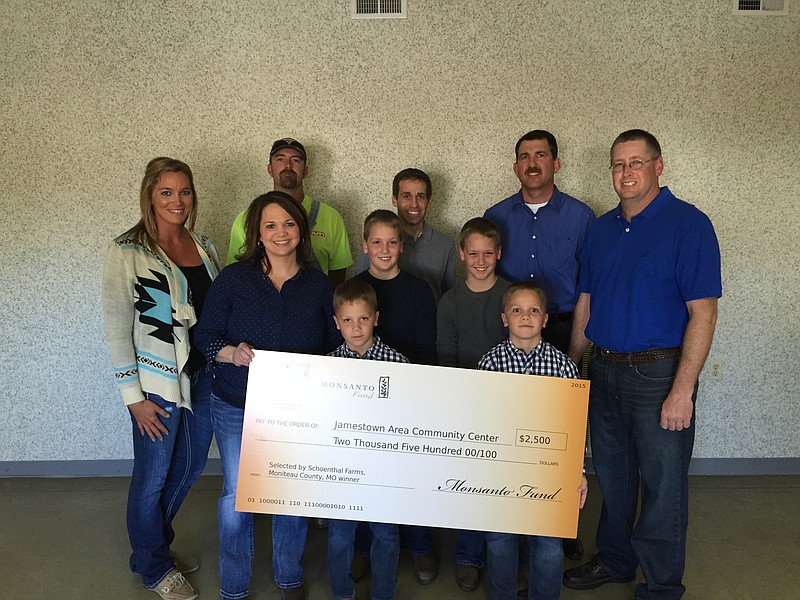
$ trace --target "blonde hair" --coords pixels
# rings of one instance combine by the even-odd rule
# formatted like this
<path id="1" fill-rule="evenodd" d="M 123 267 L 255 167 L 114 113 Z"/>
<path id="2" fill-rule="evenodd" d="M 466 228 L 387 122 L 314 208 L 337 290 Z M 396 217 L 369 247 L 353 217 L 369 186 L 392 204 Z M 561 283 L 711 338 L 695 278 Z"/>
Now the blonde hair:
<path id="1" fill-rule="evenodd" d="M 193 175 L 189 166 L 181 161 L 166 157 L 158 157 L 151 160 L 147 165 L 140 189 L 140 221 L 126 233 L 149 246 L 151 250 L 156 251 L 156 242 L 158 235 L 158 230 L 152 200 L 152 194 L 162 174 L 169 172 L 178 172 L 186 174 L 189 182 L 193 198 L 192 208 L 184 224 L 188 230 L 193 231 L 198 209 L 198 200 L 193 181 Z"/>
<path id="2" fill-rule="evenodd" d="M 394 212 L 384 209 L 379 209 L 370 213 L 366 218 L 364 224 L 363 237 L 366 242 L 368 240 L 372 227 L 377 224 L 385 225 L 393 229 L 396 233 L 399 239 L 402 239 L 402 230 L 399 218 Z"/>

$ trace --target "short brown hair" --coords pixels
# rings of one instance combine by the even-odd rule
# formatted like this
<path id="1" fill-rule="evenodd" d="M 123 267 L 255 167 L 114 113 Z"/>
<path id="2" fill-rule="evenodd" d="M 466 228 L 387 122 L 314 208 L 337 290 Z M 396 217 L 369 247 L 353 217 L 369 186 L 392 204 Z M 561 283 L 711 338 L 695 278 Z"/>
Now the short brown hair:
<path id="1" fill-rule="evenodd" d="M 471 234 L 478 234 L 490 239 L 493 243 L 497 251 L 501 246 L 501 240 L 499 230 L 493 222 L 483 217 L 476 217 L 467 221 L 461 229 L 459 240 L 459 247 L 463 250 L 465 247 L 466 241 Z"/>
<path id="2" fill-rule="evenodd" d="M 259 265 L 264 261 L 267 275 L 271 270 L 271 264 L 263 246 L 259 245 L 261 217 L 264 208 L 272 204 L 276 204 L 289 214 L 292 219 L 297 223 L 300 235 L 300 242 L 295 250 L 298 264 L 302 269 L 309 269 L 315 267 L 310 238 L 310 229 L 307 216 L 304 209 L 288 194 L 278 191 L 271 191 L 256 198 L 252 201 L 248 209 L 245 221 L 245 241 L 244 248 L 237 257 L 239 261 Z"/>
<path id="3" fill-rule="evenodd" d="M 508 287 L 503 296 L 503 312 L 505 313 L 511 298 L 517 291 L 531 291 L 538 295 L 546 312 L 547 312 L 547 297 L 545 291 L 537 284 L 527 281 L 522 281 L 514 283 Z"/>
<path id="4" fill-rule="evenodd" d="M 385 209 L 379 209 L 370 213 L 366 218 L 364 224 L 363 239 L 367 241 L 372 227 L 377 224 L 382 224 L 394 229 L 400 239 L 402 239 L 402 230 L 400 220 L 396 213 Z"/>
<path id="5" fill-rule="evenodd" d="M 653 134 L 641 129 L 631 129 L 619 134 L 612 144 L 610 151 L 613 160 L 613 151 L 616 145 L 632 141 L 644 141 L 647 148 L 650 154 L 651 159 L 655 159 L 661 156 L 661 148 L 659 142 Z"/>
<path id="6" fill-rule="evenodd" d="M 546 141 L 551 152 L 553 160 L 558 159 L 558 144 L 553 134 L 545 130 L 532 130 L 521 137 L 517 142 L 515 146 L 515 162 L 519 157 L 519 148 L 524 141 L 542 140 Z"/>
<path id="7" fill-rule="evenodd" d="M 432 192 L 432 185 L 430 177 L 422 170 L 415 168 L 408 168 L 402 170 L 394 176 L 392 187 L 392 193 L 394 197 L 397 197 L 399 193 L 399 186 L 400 182 L 407 180 L 423 182 L 426 186 L 426 196 L 430 199 Z"/>
<path id="8" fill-rule="evenodd" d="M 346 281 L 339 285 L 335 290 L 333 298 L 333 305 L 334 313 L 337 314 L 339 310 L 343 305 L 359 301 L 365 302 L 372 312 L 377 312 L 378 308 L 378 303 L 376 294 L 372 286 L 367 282 L 354 278 Z"/>

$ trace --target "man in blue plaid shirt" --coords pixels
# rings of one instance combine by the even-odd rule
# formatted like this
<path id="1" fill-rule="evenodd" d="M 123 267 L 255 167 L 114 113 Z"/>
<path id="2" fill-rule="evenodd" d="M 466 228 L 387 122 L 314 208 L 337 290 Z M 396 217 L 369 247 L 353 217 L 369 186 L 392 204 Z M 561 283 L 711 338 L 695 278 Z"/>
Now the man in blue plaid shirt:
<path id="1" fill-rule="evenodd" d="M 504 294 L 502 319 L 509 332 L 509 338 L 485 354 L 479 362 L 478 368 L 482 370 L 567 378 L 578 378 L 578 369 L 569 357 L 542 339 L 542 330 L 547 324 L 547 300 L 544 291 L 533 283 L 521 282 L 511 285 Z M 533 600 L 555 600 L 560 597 L 563 563 L 562 543 L 560 538 L 541 536 L 526 536 L 530 550 L 528 599 Z M 517 600 L 517 581 L 518 535 L 506 533 L 488 533 L 486 537 L 488 571 L 492 600 Z M 585 475 L 579 488 L 581 509 L 584 504 L 588 487 Z"/>
<path id="2" fill-rule="evenodd" d="M 336 288 L 333 300 L 334 320 L 344 339 L 343 343 L 328 356 L 406 363 L 410 362 L 405 356 L 382 342 L 372 331 L 378 322 L 377 298 L 374 289 L 366 282 L 356 279 L 350 279 Z M 355 600 L 355 583 L 352 572 L 357 521 L 331 520 L 328 525 L 328 561 L 329 579 L 334 597 L 338 600 Z M 400 546 L 399 525 L 384 523 L 369 523 L 373 538 L 370 551 L 370 561 L 372 569 L 371 598 L 393 598 L 395 593 Z"/>

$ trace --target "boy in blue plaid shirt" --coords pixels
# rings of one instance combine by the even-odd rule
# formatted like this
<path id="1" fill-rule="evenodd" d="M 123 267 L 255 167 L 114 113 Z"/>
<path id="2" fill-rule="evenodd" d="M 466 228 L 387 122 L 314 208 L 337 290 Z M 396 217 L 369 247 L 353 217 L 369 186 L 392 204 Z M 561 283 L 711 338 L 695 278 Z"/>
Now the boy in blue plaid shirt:
<path id="1" fill-rule="evenodd" d="M 344 339 L 343 343 L 328 356 L 407 363 L 409 359 L 382 342 L 373 332 L 379 318 L 377 298 L 374 289 L 366 282 L 356 279 L 350 279 L 336 288 L 333 299 L 334 320 Z M 373 535 L 370 552 L 370 561 L 372 569 L 371 596 L 372 600 L 393 600 L 395 592 L 400 545 L 398 524 L 369 523 Z M 329 579 L 334 597 L 338 600 L 355 600 L 355 584 L 351 569 L 353 558 L 357 521 L 330 520 L 328 526 L 328 561 Z"/>
<path id="2" fill-rule="evenodd" d="M 509 338 L 485 354 L 479 362 L 478 368 L 484 370 L 567 378 L 578 378 L 578 368 L 566 355 L 542 339 L 542 330 L 547 324 L 547 302 L 545 293 L 540 287 L 528 282 L 520 282 L 511 285 L 504 294 L 502 319 L 509 332 Z M 529 600 L 557 600 L 560 596 L 562 581 L 563 557 L 561 538 L 541 536 L 526 536 L 531 551 L 528 596 Z M 488 570 L 492 600 L 517 600 L 517 579 L 518 535 L 506 533 L 488 533 L 486 537 Z M 581 509 L 584 504 L 588 486 L 584 475 L 579 489 Z"/>

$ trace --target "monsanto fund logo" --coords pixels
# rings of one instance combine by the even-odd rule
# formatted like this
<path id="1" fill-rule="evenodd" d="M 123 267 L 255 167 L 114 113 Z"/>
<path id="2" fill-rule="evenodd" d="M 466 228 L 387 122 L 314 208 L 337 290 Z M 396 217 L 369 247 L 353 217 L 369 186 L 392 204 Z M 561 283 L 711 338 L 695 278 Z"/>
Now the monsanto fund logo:
<path id="1" fill-rule="evenodd" d="M 379 379 L 378 394 L 378 398 L 389 398 L 389 380 L 390 380 L 389 376 L 381 376 Z"/>

